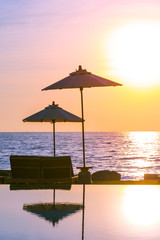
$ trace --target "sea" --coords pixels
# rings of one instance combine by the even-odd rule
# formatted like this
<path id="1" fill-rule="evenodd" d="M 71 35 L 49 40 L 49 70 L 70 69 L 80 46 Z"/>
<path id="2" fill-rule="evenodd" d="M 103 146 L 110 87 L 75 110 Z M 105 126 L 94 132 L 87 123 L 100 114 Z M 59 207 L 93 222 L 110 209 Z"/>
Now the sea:
<path id="1" fill-rule="evenodd" d="M 153 173 L 160 174 L 160 132 L 85 132 L 85 149 L 86 165 L 94 167 L 90 170 L 92 174 L 97 171 L 104 170 L 116 171 L 121 174 L 121 180 L 139 180 L 143 179 L 145 173 Z M 53 156 L 53 134 L 50 132 L 0 132 L 0 169 L 10 169 L 10 155 L 30 155 Z M 56 132 L 56 156 L 71 156 L 74 173 L 77 174 L 79 170 L 75 167 L 84 165 L 83 164 L 82 134 L 79 132 Z"/>

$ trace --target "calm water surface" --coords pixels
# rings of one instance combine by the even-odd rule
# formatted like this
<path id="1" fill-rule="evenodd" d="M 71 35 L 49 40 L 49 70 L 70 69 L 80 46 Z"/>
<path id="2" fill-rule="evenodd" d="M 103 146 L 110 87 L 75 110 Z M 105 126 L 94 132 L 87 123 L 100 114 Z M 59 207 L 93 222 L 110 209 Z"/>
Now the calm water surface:
<path id="1" fill-rule="evenodd" d="M 101 132 L 97 133 L 85 133 L 86 157 L 86 165 L 94 166 L 91 172 L 105 169 L 119 172 L 123 179 L 143 179 L 144 173 L 160 173 L 160 132 L 123 132 L 125 133 L 117 132 Z M 53 142 L 52 133 L 0 133 L 0 169 L 10 169 L 9 156 L 12 155 L 40 155 L 53 156 Z M 77 172 L 76 166 L 82 166 L 82 138 L 81 133 L 56 133 L 56 155 L 71 155 L 74 171 L 76 174 Z"/>
<path id="2" fill-rule="evenodd" d="M 97 240 L 99 239 L 104 240 L 108 239 L 112 240 L 143 240 L 160 239 L 160 210 L 159 206 L 160 198 L 160 186 L 137 186 L 129 185 L 131 186 L 91 185 L 84 186 L 80 185 L 74 185 L 68 190 L 55 190 L 55 208 L 44 207 L 53 205 L 53 189 L 43 190 L 10 190 L 10 186 L 6 185 L 0 185 L 0 191 L 1 195 L 0 202 L 0 239 L 7 240 L 49 240 L 53 239 L 58 240 Z M 75 205 L 83 206 L 78 210 L 70 211 L 70 207 L 68 207 L 68 213 L 62 209 L 62 210 L 57 211 L 57 205 L 61 206 L 65 204 L 66 206 Z M 28 210 L 32 207 L 32 211 Z"/>

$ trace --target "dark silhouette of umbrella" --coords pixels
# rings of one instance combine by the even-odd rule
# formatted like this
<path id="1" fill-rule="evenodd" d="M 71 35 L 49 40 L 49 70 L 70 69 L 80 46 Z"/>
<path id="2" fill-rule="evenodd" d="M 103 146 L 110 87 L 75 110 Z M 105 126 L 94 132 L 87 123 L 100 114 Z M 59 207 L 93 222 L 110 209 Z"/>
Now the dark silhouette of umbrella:
<path id="1" fill-rule="evenodd" d="M 67 77 L 47 87 L 41 90 L 63 89 L 72 88 L 79 88 L 81 93 L 81 102 L 82 120 L 82 131 L 83 149 L 83 166 L 85 169 L 85 148 L 84 129 L 84 119 L 83 100 L 83 88 L 97 87 L 112 86 L 122 86 L 122 84 L 117 83 L 113 81 L 103 78 L 86 71 L 86 69 L 82 69 L 82 66 L 80 65 L 78 70 L 74 71 L 76 72 L 69 73 L 71 74 Z"/>
<path id="2" fill-rule="evenodd" d="M 52 105 L 50 105 L 44 109 L 28 117 L 23 120 L 25 122 L 49 122 L 53 123 L 53 137 L 54 153 L 54 157 L 55 155 L 55 122 L 82 122 L 82 119 L 75 115 L 69 112 L 68 112 L 61 108 L 53 102 Z"/>
<path id="3" fill-rule="evenodd" d="M 58 203 L 54 205 L 51 203 L 38 203 L 36 204 L 28 204 L 23 206 L 23 209 L 44 219 L 47 221 L 52 222 L 53 226 L 61 220 L 66 217 L 82 209 L 82 205 L 81 204 L 67 203 Z"/>

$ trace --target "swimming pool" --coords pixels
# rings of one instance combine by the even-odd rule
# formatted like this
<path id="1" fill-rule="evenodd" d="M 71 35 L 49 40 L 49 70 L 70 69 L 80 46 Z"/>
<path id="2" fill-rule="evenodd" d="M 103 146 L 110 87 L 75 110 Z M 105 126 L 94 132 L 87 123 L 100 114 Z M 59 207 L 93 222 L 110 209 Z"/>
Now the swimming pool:
<path id="1" fill-rule="evenodd" d="M 73 240 L 117 239 L 129 240 L 132 239 L 160 239 L 160 209 L 159 205 L 160 201 L 160 186 L 156 185 L 149 186 L 145 185 L 123 185 L 74 185 L 65 187 L 62 189 L 46 189 L 14 190 L 8 185 L 0 185 L 0 239 L 7 240 L 31 240 L 35 239 L 42 240 L 49 240 L 53 239 L 58 240 Z"/>

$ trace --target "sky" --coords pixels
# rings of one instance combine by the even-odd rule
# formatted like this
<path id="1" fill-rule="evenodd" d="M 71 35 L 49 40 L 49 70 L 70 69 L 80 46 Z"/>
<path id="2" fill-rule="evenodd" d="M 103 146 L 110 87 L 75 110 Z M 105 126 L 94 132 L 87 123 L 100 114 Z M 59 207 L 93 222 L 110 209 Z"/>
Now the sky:
<path id="1" fill-rule="evenodd" d="M 81 117 L 80 89 L 41 91 L 45 87 L 67 76 L 81 65 L 85 69 L 92 73 L 122 84 L 122 87 L 108 87 L 84 89 L 84 99 L 85 131 L 160 131 L 160 69 L 159 65 L 160 59 L 160 0 L 83 0 L 79 1 L 69 0 L 54 1 L 50 0 L 0 0 L 0 110 L 1 114 L 0 121 L 0 132 L 9 132 L 52 131 L 52 125 L 48 123 L 23 123 L 23 119 L 43 109 L 54 101 L 62 108 Z M 56 123 L 56 131 L 81 131 L 81 123 Z"/>

